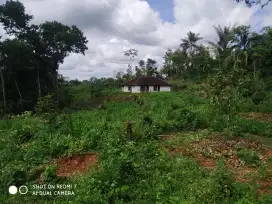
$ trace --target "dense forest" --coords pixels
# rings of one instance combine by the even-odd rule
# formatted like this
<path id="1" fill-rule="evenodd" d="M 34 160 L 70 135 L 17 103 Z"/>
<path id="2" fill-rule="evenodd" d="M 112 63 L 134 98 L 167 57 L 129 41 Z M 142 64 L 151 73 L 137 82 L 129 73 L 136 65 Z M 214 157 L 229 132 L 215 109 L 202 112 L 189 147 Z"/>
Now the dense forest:
<path id="1" fill-rule="evenodd" d="M 272 204 L 272 27 L 263 27 L 259 33 L 248 25 L 214 25 L 215 41 L 207 42 L 200 33 L 195 33 L 189 30 L 180 40 L 175 49 L 168 49 L 165 54 L 163 66 L 159 66 L 155 59 L 149 58 L 127 66 L 126 71 L 116 71 L 111 78 L 98 78 L 91 76 L 89 80 L 70 79 L 58 73 L 59 67 L 71 53 L 84 55 L 87 50 L 88 39 L 76 25 L 69 26 L 56 21 L 32 24 L 34 17 L 26 13 L 24 5 L 20 2 L 9 0 L 0 6 L 0 22 L 6 34 L 0 38 L 0 167 L 0 203 L 14 204 L 19 203 L 41 204 L 46 203 L 95 203 L 117 204 L 121 203 L 142 204 L 148 203 L 229 204 Z M 134 94 L 121 92 L 122 83 L 143 75 L 156 77 L 171 82 L 172 92 L 144 93 Z M 231 0 L 250 6 L 266 7 L 272 1 Z M 120 54 L 134 62 L 140 51 L 132 48 Z M 29 190 L 25 194 L 16 191 L 20 185 Z M 58 184 L 67 188 L 55 189 Z M 46 188 L 49 183 L 52 188 Z"/>

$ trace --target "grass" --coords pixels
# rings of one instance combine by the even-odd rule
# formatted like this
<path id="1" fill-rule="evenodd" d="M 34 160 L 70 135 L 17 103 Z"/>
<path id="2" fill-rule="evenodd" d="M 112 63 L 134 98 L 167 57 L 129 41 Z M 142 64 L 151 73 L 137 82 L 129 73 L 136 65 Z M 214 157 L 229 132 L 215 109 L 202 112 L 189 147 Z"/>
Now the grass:
<path id="1" fill-rule="evenodd" d="M 164 141 L 171 146 L 187 146 L 192 143 L 213 137 L 214 132 L 223 132 L 226 127 L 226 117 L 219 114 L 210 107 L 207 99 L 195 96 L 192 92 L 173 92 L 171 93 L 155 93 L 138 95 L 138 102 L 130 95 L 120 94 L 110 95 L 115 100 L 107 100 L 104 105 L 90 110 L 80 111 L 58 116 L 56 123 L 52 125 L 53 133 L 51 137 L 49 126 L 36 116 L 31 116 L 4 121 L 0 121 L 0 151 L 1 170 L 0 179 L 1 183 L 0 190 L 1 195 L 0 203 L 69 203 L 109 203 L 113 200 L 117 203 L 269 203 L 271 196 L 257 196 L 254 189 L 247 184 L 237 183 L 229 171 L 219 162 L 214 172 L 208 171 L 190 157 L 179 155 L 171 156 L 161 148 L 161 142 L 156 135 L 172 132 L 172 140 Z M 47 163 L 62 157 L 86 153 L 88 152 L 97 152 L 99 156 L 99 164 L 95 170 L 83 175 L 77 175 L 60 181 L 50 180 L 54 175 L 54 169 Z M 49 167 L 43 170 L 48 182 L 59 183 L 68 183 L 77 186 L 73 189 L 76 196 L 35 196 L 30 194 L 34 190 L 31 185 L 36 183 L 41 166 Z M 236 116 L 232 122 L 232 127 L 240 127 L 232 129 L 233 135 L 240 135 L 240 132 L 253 134 L 268 138 L 267 145 L 271 136 L 271 124 L 253 120 L 247 120 L 240 116 Z M 29 187 L 30 193 L 24 196 L 17 195 L 13 196 L 7 194 L 7 189 L 10 184 L 16 185 L 23 184 Z M 132 121 L 133 138 L 129 141 L 126 134 L 126 125 L 128 120 Z M 254 105 L 241 108 L 241 112 L 255 110 Z M 267 111 L 266 107 L 268 102 L 259 105 L 259 110 Z M 247 158 L 246 153 L 241 156 Z"/>

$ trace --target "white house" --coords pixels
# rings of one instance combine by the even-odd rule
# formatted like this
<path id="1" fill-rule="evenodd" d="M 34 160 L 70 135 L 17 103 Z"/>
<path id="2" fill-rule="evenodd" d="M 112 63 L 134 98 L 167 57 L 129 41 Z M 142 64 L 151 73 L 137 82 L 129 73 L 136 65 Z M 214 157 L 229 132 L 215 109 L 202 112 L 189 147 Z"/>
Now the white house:
<path id="1" fill-rule="evenodd" d="M 167 82 L 158 78 L 150 76 L 141 76 L 137 78 L 127 82 L 123 84 L 122 91 L 125 92 L 137 93 L 148 92 L 170 92 L 171 90 L 171 85 Z"/>

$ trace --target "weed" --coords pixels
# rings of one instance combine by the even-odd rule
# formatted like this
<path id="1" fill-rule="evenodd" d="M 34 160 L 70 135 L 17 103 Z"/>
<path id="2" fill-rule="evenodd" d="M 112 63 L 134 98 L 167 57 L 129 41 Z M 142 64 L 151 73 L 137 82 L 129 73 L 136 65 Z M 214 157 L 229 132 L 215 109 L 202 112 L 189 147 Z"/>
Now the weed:
<path id="1" fill-rule="evenodd" d="M 250 149 L 242 149 L 244 148 L 237 150 L 237 156 L 247 164 L 247 165 L 252 166 L 258 166 L 260 163 L 260 158 L 259 154 L 254 151 Z"/>

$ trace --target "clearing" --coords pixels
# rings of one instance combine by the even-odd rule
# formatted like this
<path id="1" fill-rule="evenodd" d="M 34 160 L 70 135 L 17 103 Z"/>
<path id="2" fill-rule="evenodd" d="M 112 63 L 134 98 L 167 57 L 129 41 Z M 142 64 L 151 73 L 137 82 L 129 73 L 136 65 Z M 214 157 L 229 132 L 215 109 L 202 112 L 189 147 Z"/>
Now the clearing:
<path id="1" fill-rule="evenodd" d="M 215 170 L 217 161 L 222 160 L 227 168 L 233 173 L 237 182 L 244 182 L 252 184 L 257 184 L 258 189 L 257 192 L 263 194 L 272 194 L 272 150 L 271 146 L 272 142 L 272 138 L 266 138 L 245 134 L 244 137 L 239 137 L 229 138 L 222 134 L 211 132 L 207 130 L 202 130 L 197 132 L 180 133 L 169 135 L 164 138 L 163 145 L 169 153 L 171 155 L 182 155 L 196 160 L 198 164 L 210 170 Z"/>

